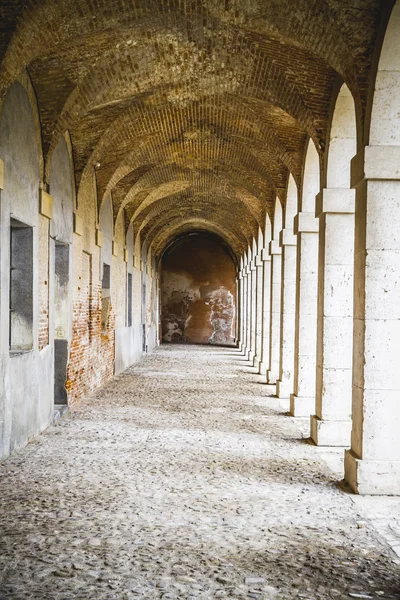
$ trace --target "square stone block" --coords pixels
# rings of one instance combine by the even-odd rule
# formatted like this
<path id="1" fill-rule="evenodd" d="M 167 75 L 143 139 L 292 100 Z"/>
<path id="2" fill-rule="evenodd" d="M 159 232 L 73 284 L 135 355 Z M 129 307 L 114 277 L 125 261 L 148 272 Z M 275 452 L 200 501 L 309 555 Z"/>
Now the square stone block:
<path id="1" fill-rule="evenodd" d="M 294 394 L 291 394 L 290 399 L 290 414 L 295 417 L 304 417 L 309 418 L 315 411 L 315 396 L 308 396 L 310 397 L 302 396 L 298 396 Z"/>
<path id="2" fill-rule="evenodd" d="M 351 431 L 352 425 L 351 420 L 339 421 L 334 420 L 330 421 L 321 419 L 316 415 L 312 415 L 310 419 L 310 424 L 311 438 L 315 444 L 320 446 L 343 447 L 350 447 L 351 437 Z"/>
<path id="3" fill-rule="evenodd" d="M 369 460 L 361 459 L 354 454 L 352 450 L 345 451 L 345 479 L 354 492 L 363 495 L 400 495 L 400 461 L 395 461 L 389 460 L 383 461 Z"/>

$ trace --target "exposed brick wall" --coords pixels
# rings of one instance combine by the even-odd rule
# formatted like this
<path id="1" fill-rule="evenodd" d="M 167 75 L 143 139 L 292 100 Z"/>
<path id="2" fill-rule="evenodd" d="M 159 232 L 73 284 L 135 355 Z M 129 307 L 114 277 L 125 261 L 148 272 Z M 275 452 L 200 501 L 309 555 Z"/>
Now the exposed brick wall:
<path id="1" fill-rule="evenodd" d="M 102 294 L 100 276 L 100 248 L 95 244 L 96 199 L 94 181 L 87 180 L 86 184 L 82 187 L 79 199 L 79 214 L 84 221 L 85 227 L 83 236 L 74 235 L 73 246 L 73 308 L 72 335 L 66 385 L 68 392 L 69 403 L 72 404 L 106 382 L 114 373 L 115 315 L 112 302 L 106 330 L 102 331 L 101 317 L 102 313 Z M 114 285 L 112 272 L 112 286 Z"/>
<path id="2" fill-rule="evenodd" d="M 102 331 L 101 315 L 102 311 L 101 294 L 101 283 L 98 279 L 94 282 L 92 278 L 93 271 L 92 256 L 86 252 L 82 252 L 81 259 L 81 274 L 78 278 L 80 283 L 73 304 L 73 328 L 67 379 L 67 387 L 69 398 L 69 403 L 72 404 L 106 382 L 114 373 L 114 335 L 115 317 L 111 307 L 106 332 Z"/>

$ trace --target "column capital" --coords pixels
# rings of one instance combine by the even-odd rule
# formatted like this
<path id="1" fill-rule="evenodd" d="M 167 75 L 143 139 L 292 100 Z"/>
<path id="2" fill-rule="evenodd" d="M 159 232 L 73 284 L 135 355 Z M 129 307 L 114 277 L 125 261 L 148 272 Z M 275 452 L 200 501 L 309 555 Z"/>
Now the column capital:
<path id="1" fill-rule="evenodd" d="M 279 243 L 281 247 L 284 246 L 296 246 L 297 244 L 297 236 L 295 235 L 294 234 L 292 230 L 287 228 L 284 228 L 280 233 L 279 239 Z"/>
<path id="2" fill-rule="evenodd" d="M 277 240 L 271 240 L 269 244 L 269 254 L 272 255 L 278 255 L 282 253 L 282 250 Z"/>
<path id="3" fill-rule="evenodd" d="M 269 251 L 269 248 L 262 248 L 261 253 L 261 259 L 263 262 L 267 261 L 271 261 L 271 255 Z"/>
<path id="4" fill-rule="evenodd" d="M 325 213 L 336 213 L 353 214 L 355 211 L 355 190 L 347 188 L 324 188 L 316 197 L 316 205 L 315 216 L 318 217 Z"/>
<path id="5" fill-rule="evenodd" d="M 400 180 L 400 146 L 366 146 L 351 159 L 351 187 L 355 187 L 365 180 Z"/>
<path id="6" fill-rule="evenodd" d="M 250 271 L 255 271 L 256 269 L 256 264 L 255 259 L 252 259 L 250 262 Z"/>
<path id="7" fill-rule="evenodd" d="M 257 267 L 261 267 L 263 263 L 262 259 L 262 255 L 261 252 L 255 256 L 255 266 Z"/>
<path id="8" fill-rule="evenodd" d="M 299 212 L 294 218 L 294 233 L 296 234 L 305 232 L 310 233 L 318 233 L 319 229 L 319 222 L 313 213 L 309 212 Z"/>

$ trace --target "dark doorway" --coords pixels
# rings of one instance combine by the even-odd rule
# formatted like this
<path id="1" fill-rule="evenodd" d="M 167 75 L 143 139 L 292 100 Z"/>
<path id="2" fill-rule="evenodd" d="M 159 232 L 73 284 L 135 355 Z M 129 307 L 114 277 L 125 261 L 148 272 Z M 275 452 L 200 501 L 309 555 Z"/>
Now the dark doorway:
<path id="1" fill-rule="evenodd" d="M 66 387 L 69 347 L 68 339 L 69 333 L 69 285 L 70 281 L 69 274 L 69 262 L 70 248 L 68 244 L 56 242 L 55 247 L 55 296 L 54 300 L 55 320 L 54 365 L 54 402 L 58 405 L 67 405 L 67 392 Z"/>

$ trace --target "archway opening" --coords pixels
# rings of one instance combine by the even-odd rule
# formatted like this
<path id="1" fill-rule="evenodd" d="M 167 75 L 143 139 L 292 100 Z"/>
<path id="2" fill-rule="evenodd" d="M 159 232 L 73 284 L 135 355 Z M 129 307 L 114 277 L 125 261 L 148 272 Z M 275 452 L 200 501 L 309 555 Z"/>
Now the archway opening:
<path id="1" fill-rule="evenodd" d="M 227 345 L 234 345 L 236 341 L 235 321 L 236 307 L 236 267 L 234 258 L 230 249 L 221 238 L 214 234 L 203 232 L 191 232 L 173 241 L 167 248 L 162 258 L 161 301 L 162 342 L 181 343 Z"/>

